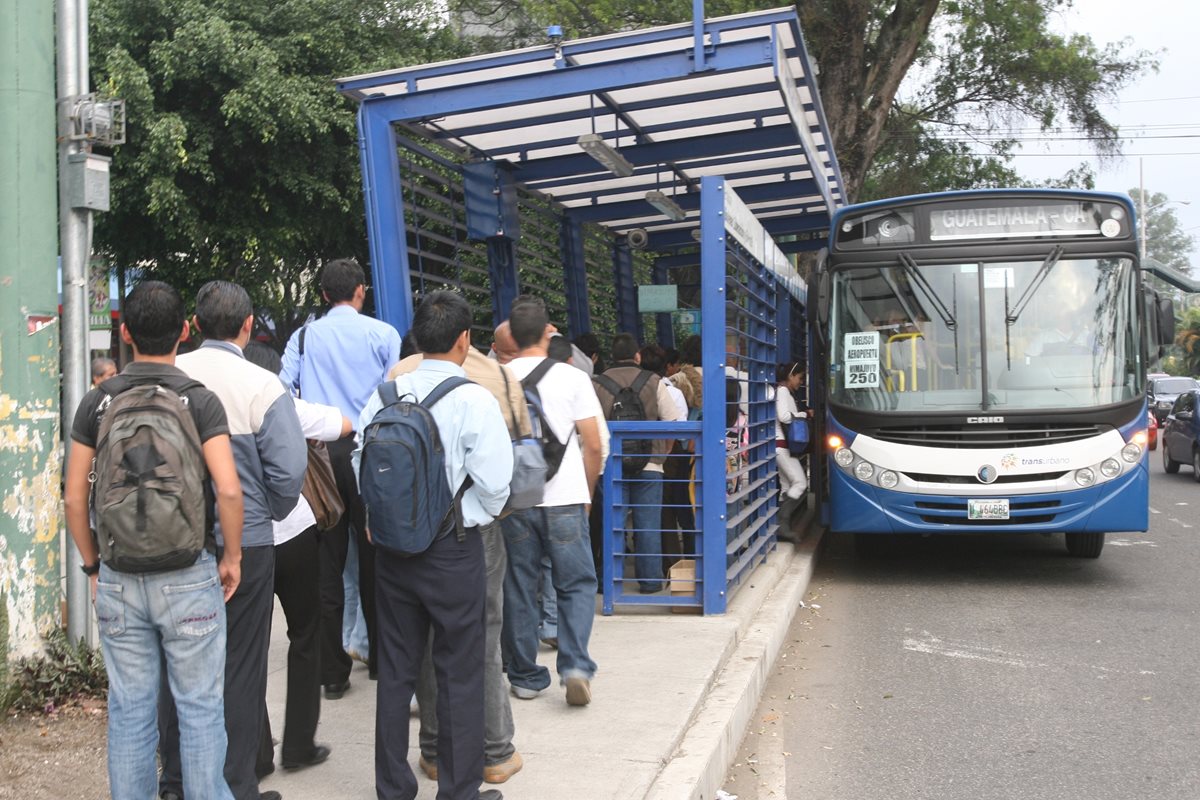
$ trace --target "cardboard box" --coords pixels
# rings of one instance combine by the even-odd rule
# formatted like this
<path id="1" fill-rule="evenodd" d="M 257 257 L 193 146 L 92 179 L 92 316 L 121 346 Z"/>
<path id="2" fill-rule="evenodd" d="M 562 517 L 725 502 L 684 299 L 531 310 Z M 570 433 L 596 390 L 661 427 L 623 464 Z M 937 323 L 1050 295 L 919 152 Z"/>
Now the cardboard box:
<path id="1" fill-rule="evenodd" d="M 682 559 L 674 564 L 669 570 L 669 589 L 672 596 L 689 598 L 695 596 L 697 587 L 696 576 L 696 562 L 691 559 Z M 703 612 L 702 606 L 672 606 L 671 610 L 676 613 L 694 613 L 698 614 Z"/>

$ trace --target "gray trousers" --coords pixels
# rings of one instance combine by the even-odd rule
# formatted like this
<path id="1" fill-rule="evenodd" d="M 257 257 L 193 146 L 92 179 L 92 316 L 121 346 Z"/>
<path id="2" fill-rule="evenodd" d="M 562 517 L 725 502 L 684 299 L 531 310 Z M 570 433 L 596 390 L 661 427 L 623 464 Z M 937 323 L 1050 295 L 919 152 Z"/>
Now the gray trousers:
<path id="1" fill-rule="evenodd" d="M 489 766 L 507 761 L 515 751 L 513 744 L 514 726 L 509 697 L 502 671 L 500 640 L 503 621 L 503 588 L 507 565 L 505 544 L 498 522 L 479 527 L 483 538 L 486 575 L 486 614 L 484 691 L 485 719 L 484 763 Z M 436 707 L 437 687 L 432 663 L 431 642 L 427 645 L 417 685 L 417 698 L 420 708 L 419 744 L 422 757 L 436 765 L 438 726 Z"/>

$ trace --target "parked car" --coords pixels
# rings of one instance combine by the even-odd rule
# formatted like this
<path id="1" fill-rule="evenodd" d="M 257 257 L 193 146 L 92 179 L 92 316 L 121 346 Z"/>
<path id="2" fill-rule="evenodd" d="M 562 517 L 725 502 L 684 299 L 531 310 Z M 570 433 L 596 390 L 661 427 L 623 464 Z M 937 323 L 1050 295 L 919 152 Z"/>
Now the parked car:
<path id="1" fill-rule="evenodd" d="M 1182 393 L 1192 389 L 1200 388 L 1200 383 L 1191 377 L 1168 376 L 1149 379 L 1147 386 L 1147 395 L 1149 407 L 1160 424 L 1170 411 L 1176 399 Z"/>
<path id="2" fill-rule="evenodd" d="M 1195 479 L 1200 483 L 1200 418 L 1197 414 L 1197 410 L 1200 405 L 1200 389 L 1191 389 L 1178 396 L 1168 414 L 1161 432 L 1163 463 L 1164 469 L 1167 473 L 1177 473 L 1182 464 L 1192 465 Z"/>
<path id="3" fill-rule="evenodd" d="M 1148 411 L 1147 430 L 1147 446 L 1149 450 L 1155 450 L 1157 446 L 1158 432 L 1159 424 L 1152 411 Z"/>

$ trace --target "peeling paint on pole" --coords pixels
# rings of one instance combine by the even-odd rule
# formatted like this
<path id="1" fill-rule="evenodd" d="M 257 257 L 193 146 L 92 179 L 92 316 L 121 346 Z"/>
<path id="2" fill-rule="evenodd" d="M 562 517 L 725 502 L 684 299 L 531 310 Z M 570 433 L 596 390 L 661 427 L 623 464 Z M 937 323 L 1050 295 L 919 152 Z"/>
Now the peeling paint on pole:
<path id="1" fill-rule="evenodd" d="M 6 110 L 0 116 L 0 255 L 0 595 L 7 617 L 7 653 L 0 651 L 0 660 L 39 653 L 46 630 L 61 624 L 61 491 L 62 457 L 60 444 L 58 299 L 57 294 L 57 181 L 53 4 L 38 0 L 0 0 L 0 106 Z"/>

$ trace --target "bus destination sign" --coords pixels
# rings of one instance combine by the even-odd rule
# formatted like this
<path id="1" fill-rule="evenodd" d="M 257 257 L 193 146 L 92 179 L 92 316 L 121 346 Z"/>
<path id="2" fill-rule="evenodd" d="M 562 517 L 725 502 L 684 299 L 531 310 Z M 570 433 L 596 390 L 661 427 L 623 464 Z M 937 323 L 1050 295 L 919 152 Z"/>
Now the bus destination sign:
<path id="1" fill-rule="evenodd" d="M 936 241 L 979 239 L 999 239 L 1029 237 L 1097 235 L 1114 236 L 1121 230 L 1119 225 L 1102 226 L 1100 210 L 1095 203 L 1069 202 L 1056 203 L 966 207 L 937 207 L 930 209 L 929 223 L 930 239 Z"/>

